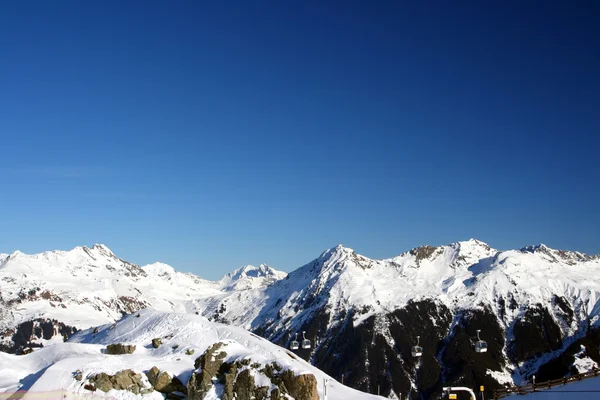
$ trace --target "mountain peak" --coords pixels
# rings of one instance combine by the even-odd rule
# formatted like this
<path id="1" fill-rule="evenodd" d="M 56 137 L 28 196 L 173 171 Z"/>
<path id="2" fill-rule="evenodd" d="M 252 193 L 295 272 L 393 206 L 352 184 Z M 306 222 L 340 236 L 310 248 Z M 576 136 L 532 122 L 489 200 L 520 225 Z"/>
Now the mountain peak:
<path id="1" fill-rule="evenodd" d="M 21 256 L 25 256 L 25 254 L 18 250 L 15 250 L 15 251 L 9 254 L 6 254 L 0 255 L 0 259 L 4 261 L 13 260 Z"/>
<path id="2" fill-rule="evenodd" d="M 261 264 L 257 267 L 252 265 L 246 265 L 231 272 L 224 276 L 221 280 L 225 285 L 230 285 L 235 283 L 235 282 L 247 280 L 256 280 L 262 278 L 268 281 L 277 280 L 286 276 L 286 273 L 276 270 L 266 264 Z"/>
<path id="3" fill-rule="evenodd" d="M 459 243 L 471 244 L 474 245 L 489 246 L 488 244 L 482 241 L 475 238 L 470 238 L 469 240 L 460 242 Z"/>
<path id="4" fill-rule="evenodd" d="M 102 244 L 95 244 L 89 249 L 96 252 L 104 256 L 109 257 L 116 257 L 115 255 L 106 245 Z"/>
<path id="5" fill-rule="evenodd" d="M 144 271 L 150 275 L 163 276 L 170 276 L 175 274 L 175 269 L 169 265 L 159 262 L 154 263 L 150 264 L 141 267 Z"/>
<path id="6" fill-rule="evenodd" d="M 89 255 L 90 257 L 94 258 L 98 255 L 111 258 L 116 258 L 116 256 L 106 245 L 102 244 L 95 244 L 91 247 L 85 246 L 78 246 L 69 251 L 64 252 L 60 251 L 52 251 L 43 253 L 43 254 L 50 253 L 65 253 L 67 254 L 75 252 L 82 251 Z"/>
<path id="7" fill-rule="evenodd" d="M 414 258 L 417 262 L 424 259 L 427 259 L 433 255 L 438 248 L 439 247 L 428 245 L 423 245 L 425 246 L 421 246 L 411 249 L 408 253 L 416 257 Z"/>
<path id="8" fill-rule="evenodd" d="M 484 242 L 477 239 L 472 238 L 466 241 L 460 241 L 452 244 L 460 248 L 462 252 L 469 251 L 476 251 L 478 252 L 482 250 L 491 251 L 492 249 L 490 245 Z"/>
<path id="9" fill-rule="evenodd" d="M 547 253 L 553 249 L 550 248 L 542 243 L 539 244 L 526 246 L 521 248 L 520 251 L 524 252 L 535 253 Z"/>
<path id="10" fill-rule="evenodd" d="M 323 252 L 319 258 L 321 259 L 338 258 L 344 255 L 348 255 L 353 254 L 355 253 L 353 249 L 352 248 L 344 247 L 341 243 L 336 246 L 328 249 Z"/>
<path id="11" fill-rule="evenodd" d="M 91 249 L 104 251 L 109 253 L 114 254 L 106 245 L 102 244 L 94 244 L 91 248 Z"/>

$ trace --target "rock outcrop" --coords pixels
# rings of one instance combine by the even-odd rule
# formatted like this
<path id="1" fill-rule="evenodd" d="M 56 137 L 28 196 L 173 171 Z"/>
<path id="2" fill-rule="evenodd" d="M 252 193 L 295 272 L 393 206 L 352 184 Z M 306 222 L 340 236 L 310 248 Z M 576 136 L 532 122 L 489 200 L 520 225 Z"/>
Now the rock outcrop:
<path id="1" fill-rule="evenodd" d="M 297 400 L 319 400 L 319 397 L 317 389 L 317 381 L 314 375 L 310 374 L 296 375 L 291 371 L 287 370 L 281 374 L 281 378 L 290 395 Z"/>
<path id="2" fill-rule="evenodd" d="M 193 373 L 187 385 L 189 400 L 202 400 L 213 385 L 212 380 L 216 377 L 227 354 L 224 352 L 219 350 L 223 345 L 223 343 L 218 342 L 209 347 L 201 356 L 196 359 L 194 365 L 196 369 L 201 368 L 200 372 Z"/>
<path id="3" fill-rule="evenodd" d="M 220 350 L 224 345 L 223 343 L 216 343 L 210 347 L 195 361 L 195 366 L 198 371 L 193 373 L 187 385 L 188 400 L 202 400 L 216 381 L 223 386 L 222 400 L 262 400 L 273 399 L 279 400 L 286 395 L 298 400 L 318 400 L 317 381 L 314 375 L 310 374 L 296 375 L 291 370 L 283 370 L 281 366 L 274 362 L 263 367 L 259 364 L 247 359 L 230 362 L 225 361 L 227 354 Z M 258 373 L 267 377 L 276 388 L 269 393 L 270 387 L 266 386 L 256 386 L 255 377 Z M 158 373 L 158 369 L 153 370 L 153 374 Z"/>
<path id="4" fill-rule="evenodd" d="M 32 320 L 21 323 L 13 329 L 8 329 L 4 331 L 0 331 L 0 351 L 15 354 L 22 354 L 25 348 L 43 347 L 42 342 L 53 338 L 60 335 L 65 341 L 78 330 L 74 327 L 66 325 L 54 319 L 42 318 Z M 4 306 L 0 302 L 0 307 Z"/>
<path id="5" fill-rule="evenodd" d="M 107 392 L 111 390 L 126 390 L 136 394 L 146 394 L 151 392 L 152 388 L 146 388 L 143 383 L 141 374 L 137 373 L 130 369 L 120 371 L 113 375 L 102 373 L 97 374 L 91 377 L 89 380 L 94 386 L 97 389 Z"/>

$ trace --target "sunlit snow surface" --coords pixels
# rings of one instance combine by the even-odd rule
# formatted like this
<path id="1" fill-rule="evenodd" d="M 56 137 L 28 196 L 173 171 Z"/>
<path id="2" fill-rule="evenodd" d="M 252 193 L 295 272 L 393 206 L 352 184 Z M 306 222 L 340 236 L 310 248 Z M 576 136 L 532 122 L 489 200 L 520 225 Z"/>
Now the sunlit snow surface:
<path id="1" fill-rule="evenodd" d="M 178 272 L 168 265 L 159 263 L 139 267 L 120 259 L 105 246 L 78 247 L 70 251 L 53 251 L 29 256 L 19 252 L 0 256 L 0 287 L 3 301 L 10 305 L 0 310 L 0 328 L 13 327 L 20 322 L 41 316 L 55 319 L 78 328 L 108 324 L 120 318 L 120 311 L 132 300 L 160 311 L 198 314 L 247 329 L 269 325 L 279 340 L 297 331 L 319 311 L 327 310 L 330 319 L 326 329 L 332 329 L 339 321 L 338 316 L 355 310 L 353 324 L 358 325 L 373 315 L 381 315 L 402 307 L 412 300 L 432 299 L 445 305 L 454 312 L 484 306 L 496 314 L 507 338 L 511 338 L 511 325 L 529 306 L 546 305 L 566 338 L 581 333 L 580 328 L 589 318 L 593 325 L 600 326 L 600 258 L 574 252 L 553 250 L 541 245 L 518 250 L 498 251 L 482 242 L 473 239 L 428 249 L 421 257 L 418 248 L 388 259 L 376 260 L 360 255 L 343 246 L 332 247 L 310 263 L 288 274 L 263 265 L 258 267 L 246 266 L 228 274 L 218 281 L 208 281 L 192 275 Z M 574 313 L 572 322 L 566 321 L 553 301 L 554 296 L 562 297 Z M 509 382 L 514 379 L 508 371 L 488 372 L 501 382 Z M 393 339 L 386 331 L 386 325 L 377 323 L 376 328 L 393 346 Z M 507 301 L 511 297 L 519 307 L 504 307 L 499 300 Z M 576 367 L 583 370 L 591 364 L 583 358 Z M 33 297 L 28 294 L 33 288 L 37 289 Z M 540 362 L 548 361 L 548 355 L 540 358 Z M 141 308 L 136 304 L 129 304 L 132 309 Z"/>
<path id="2" fill-rule="evenodd" d="M 600 398 L 600 377 L 596 377 L 578 382 L 569 383 L 566 385 L 558 386 L 554 388 L 538 392 L 528 394 L 524 399 L 529 400 L 587 400 Z M 520 399 L 524 397 L 519 396 L 517 397 L 509 397 L 506 399 Z"/>
<path id="3" fill-rule="evenodd" d="M 18 390 L 28 390 L 30 395 L 24 398 L 35 398 L 37 393 L 63 389 L 72 393 L 90 393 L 82 388 L 83 383 L 75 380 L 72 374 L 79 368 L 85 378 L 100 372 L 112 373 L 130 368 L 137 372 L 145 372 L 155 366 L 178 377 L 186 383 L 194 369 L 194 362 L 212 343 L 221 342 L 226 344 L 221 350 L 227 353 L 226 361 L 230 362 L 247 358 L 262 365 L 275 361 L 285 369 L 293 370 L 297 374 L 312 373 L 317 379 L 320 393 L 322 397 L 324 380 L 328 378 L 327 388 L 328 398 L 333 400 L 376 399 L 380 397 L 360 392 L 342 385 L 285 349 L 277 346 L 240 328 L 210 322 L 204 317 L 187 314 L 167 313 L 143 309 L 138 317 L 134 314 L 127 316 L 112 329 L 110 324 L 102 326 L 96 335 L 90 330 L 79 332 L 67 342 L 50 345 L 23 356 L 0 353 L 0 393 L 12 393 Z M 102 352 L 109 343 L 135 344 L 137 348 L 132 355 L 107 355 Z M 95 395 L 124 399 L 141 398 L 128 392 L 112 390 L 107 393 L 96 391 Z M 163 344 L 155 350 L 151 344 L 152 338 L 163 338 Z M 208 399 L 216 399 L 221 388 L 216 384 L 212 394 Z M 143 397 L 159 400 L 163 398 L 160 393 L 152 393 Z M 258 383 L 267 383 L 266 378 L 258 373 L 255 378 Z M 189 349 L 194 349 L 194 355 L 184 354 Z"/>
<path id="4" fill-rule="evenodd" d="M 69 251 L 52 251 L 31 255 L 27 255 L 17 251 L 10 255 L 0 254 L 0 289 L 4 302 L 13 304 L 5 310 L 0 310 L 0 329 L 13 327 L 21 322 L 40 317 L 56 319 L 64 323 L 81 329 L 114 321 L 122 316 L 116 309 L 123 308 L 132 300 L 162 311 L 184 312 L 208 314 L 212 311 L 210 307 L 220 305 L 220 300 L 229 296 L 235 290 L 242 292 L 258 292 L 266 285 L 286 276 L 286 274 L 263 265 L 259 267 L 247 266 L 233 272 L 219 281 L 207 281 L 192 274 L 176 272 L 171 266 L 160 263 L 139 267 L 117 257 L 104 244 L 91 247 L 77 247 Z M 132 303 L 131 309 L 141 308 Z M 37 288 L 32 297 L 30 292 Z"/>
<path id="5" fill-rule="evenodd" d="M 356 325 L 373 314 L 397 309 L 411 300 L 436 299 L 452 309 L 470 308 L 478 304 L 490 305 L 495 310 L 497 298 L 511 295 L 520 306 L 551 303 L 553 295 L 564 296 L 571 307 L 579 313 L 572 326 L 561 326 L 567 335 L 577 329 L 577 320 L 588 315 L 596 324 L 600 324 L 600 258 L 549 249 L 543 245 L 527 249 L 500 252 L 475 239 L 437 247 L 427 258 L 419 259 L 411 251 L 389 259 L 375 260 L 357 254 L 351 249 L 340 246 L 328 250 L 312 262 L 288 274 L 263 265 L 259 267 L 247 266 L 228 274 L 218 281 L 207 281 L 191 274 L 177 272 L 166 264 L 156 263 L 141 268 L 118 258 L 106 246 L 78 247 L 70 251 L 52 251 L 28 256 L 19 252 L 0 257 L 0 285 L 4 301 L 19 300 L 10 308 L 13 317 L 3 317 L 1 322 L 8 325 L 42 315 L 82 329 L 121 318 L 114 304 L 121 299 L 135 299 L 150 307 L 163 311 L 199 313 L 209 317 L 222 307 L 221 317 L 231 324 L 251 328 L 277 316 L 262 309 L 280 299 L 285 302 L 274 310 L 282 321 L 292 315 L 298 325 L 302 322 L 295 313 L 296 305 L 309 297 L 315 297 L 316 305 L 327 305 L 332 312 L 368 306 L 369 312 L 357 314 Z M 18 300 L 19 296 L 34 287 L 39 287 L 38 294 L 46 289 L 56 295 L 56 299 Z M 520 313 L 518 308 L 503 315 L 506 326 Z"/>

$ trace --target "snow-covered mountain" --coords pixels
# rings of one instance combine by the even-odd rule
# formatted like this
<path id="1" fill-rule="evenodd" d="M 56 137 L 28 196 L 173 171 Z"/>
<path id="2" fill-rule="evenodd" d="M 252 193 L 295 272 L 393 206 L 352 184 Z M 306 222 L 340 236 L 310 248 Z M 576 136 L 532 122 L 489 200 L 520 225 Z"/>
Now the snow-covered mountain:
<path id="1" fill-rule="evenodd" d="M 187 394 L 189 398 L 212 400 L 224 398 L 228 391 L 240 398 L 274 398 L 273 391 L 282 391 L 286 382 L 286 390 L 297 399 L 310 400 L 322 398 L 326 386 L 329 400 L 375 400 L 381 397 L 360 392 L 342 385 L 292 353 L 240 328 L 210 322 L 202 316 L 143 310 L 138 313 L 128 315 L 116 323 L 77 333 L 66 343 L 55 343 L 23 356 L 0 353 L 0 396 L 27 389 L 24 399 L 60 394 L 60 398 L 79 399 L 88 397 L 120 399 L 141 398 L 134 394 L 141 393 L 145 399 L 163 399 L 163 393 L 168 394 L 167 398 L 179 398 L 176 393 Z M 140 375 L 138 379 L 109 381 L 96 378 L 102 374 L 116 376 L 119 372 L 129 369 Z M 131 354 L 112 355 L 106 346 L 115 344 L 135 346 Z M 161 386 L 160 379 L 151 379 L 153 366 L 161 374 L 168 373 L 168 379 Z M 118 390 L 123 381 L 129 385 L 128 390 Z M 206 376 L 212 367 L 214 376 Z"/>
<path id="2" fill-rule="evenodd" d="M 192 274 L 176 272 L 171 266 L 161 263 L 156 263 L 140 267 L 119 258 L 103 244 L 90 247 L 77 247 L 70 251 L 50 251 L 39 254 L 27 255 L 17 251 L 0 259 L 0 298 L 5 314 L 0 321 L 0 328 L 11 327 L 20 322 L 42 317 L 55 319 L 79 329 L 114 321 L 126 313 L 130 313 L 138 309 L 148 307 L 163 311 L 186 312 L 205 314 L 211 311 L 203 309 L 211 299 L 235 290 L 260 289 L 287 275 L 264 265 L 258 267 L 246 266 L 227 275 L 219 281 L 204 280 Z"/>
<path id="3" fill-rule="evenodd" d="M 176 272 L 166 264 L 154 264 L 141 268 L 120 259 L 104 246 L 83 247 L 67 252 L 50 252 L 29 256 L 19 253 L 4 256 L 0 269 L 0 301 L 5 311 L 0 317 L 6 328 L 35 317 L 53 318 L 68 327 L 55 326 L 55 330 L 67 331 L 72 326 L 79 328 L 109 323 L 136 309 L 150 307 L 159 310 L 202 314 L 212 320 L 243 327 L 284 346 L 303 331 L 316 344 L 310 351 L 302 350 L 297 353 L 339 380 L 367 392 L 374 392 L 377 385 L 385 396 L 420 393 L 427 397 L 439 392 L 443 384 L 485 385 L 489 387 L 526 380 L 534 373 L 541 378 L 569 372 L 582 345 L 590 365 L 598 365 L 600 357 L 596 340 L 600 339 L 600 257 L 552 249 L 541 245 L 506 251 L 497 251 L 481 241 L 473 239 L 444 246 L 421 246 L 389 259 L 376 260 L 360 255 L 341 245 L 326 251 L 313 261 L 287 275 L 264 265 L 243 267 L 214 282 Z M 472 343 L 478 329 L 490 348 L 487 353 L 474 353 Z M 418 337 L 425 353 L 416 360 L 409 354 Z M 47 321 L 39 320 L 25 330 L 32 332 Z"/>
<path id="4" fill-rule="evenodd" d="M 267 288 L 269 303 L 250 324 L 250 328 L 277 343 L 288 344 L 292 333 L 303 331 L 318 341 L 318 346 L 305 356 L 325 371 L 337 377 L 344 374 L 348 383 L 365 391 L 372 391 L 374 383 L 384 381 L 385 393 L 420 392 L 430 396 L 441 388 L 442 382 L 493 387 L 503 383 L 521 382 L 542 369 L 537 378 L 552 375 L 546 363 L 564 353 L 576 341 L 593 341 L 600 312 L 600 259 L 579 253 L 553 250 L 543 245 L 501 252 L 476 239 L 440 247 L 424 246 L 385 260 L 372 260 L 341 246 L 326 251 L 318 258 Z M 472 344 L 479 328 L 489 347 L 488 353 L 475 354 Z M 418 337 L 425 353 L 415 360 L 410 353 Z M 600 360 L 596 346 L 587 345 L 596 366 Z"/>

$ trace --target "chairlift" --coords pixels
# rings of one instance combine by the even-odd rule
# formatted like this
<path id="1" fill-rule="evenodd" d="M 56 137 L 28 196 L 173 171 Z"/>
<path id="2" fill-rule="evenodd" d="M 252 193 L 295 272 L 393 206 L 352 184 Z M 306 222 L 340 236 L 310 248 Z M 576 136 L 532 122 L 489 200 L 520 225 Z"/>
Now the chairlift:
<path id="1" fill-rule="evenodd" d="M 413 357 L 419 357 L 421 356 L 423 351 L 422 347 L 419 346 L 419 342 L 420 336 L 417 336 L 417 345 L 412 347 L 412 351 L 411 352 Z"/>
<path id="2" fill-rule="evenodd" d="M 475 351 L 478 353 L 482 353 L 487 352 L 488 346 L 487 347 L 487 342 L 480 339 L 479 332 L 480 334 L 480 330 L 477 330 L 477 340 L 475 343 Z"/>
<path id="3" fill-rule="evenodd" d="M 310 340 L 306 339 L 305 335 L 305 331 L 303 331 L 303 335 L 302 346 L 303 349 L 307 349 L 311 348 L 311 344 Z"/>
<path id="4" fill-rule="evenodd" d="M 290 347 L 291 350 L 295 350 L 299 349 L 299 342 L 295 339 L 297 338 L 297 334 L 296 332 L 294 340 L 291 342 Z"/>

